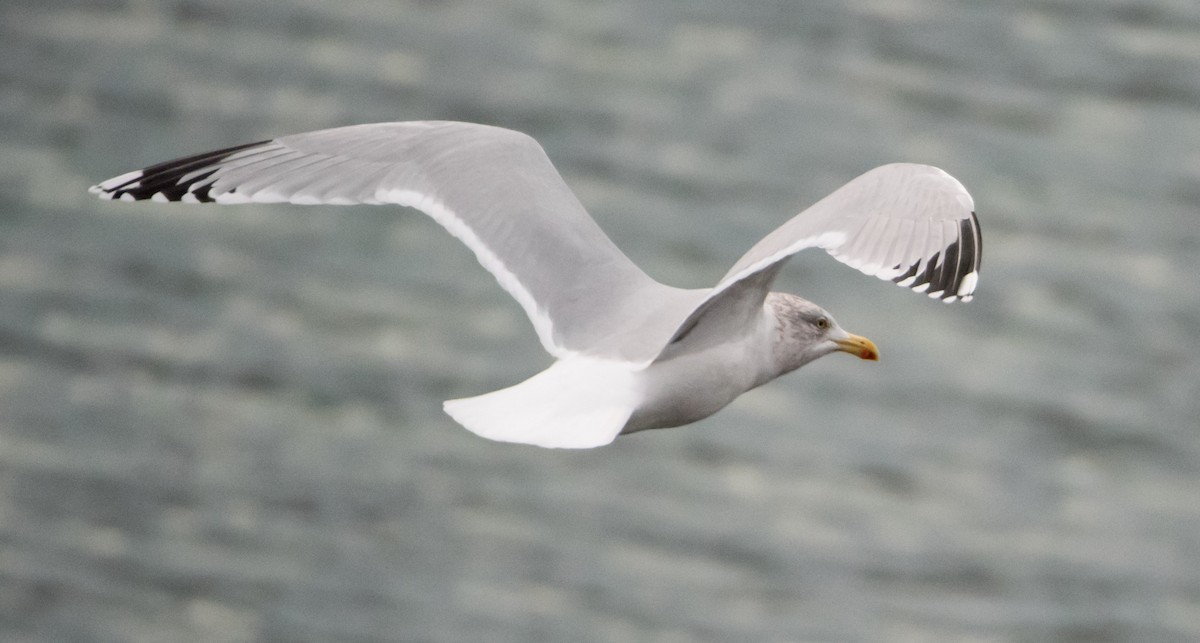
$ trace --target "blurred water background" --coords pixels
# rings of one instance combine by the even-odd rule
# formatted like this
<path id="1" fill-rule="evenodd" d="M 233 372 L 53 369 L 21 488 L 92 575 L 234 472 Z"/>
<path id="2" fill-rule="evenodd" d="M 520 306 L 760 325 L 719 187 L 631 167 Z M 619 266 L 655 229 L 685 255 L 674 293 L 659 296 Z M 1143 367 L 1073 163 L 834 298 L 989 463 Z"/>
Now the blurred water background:
<path id="1" fill-rule="evenodd" d="M 6 0 L 0 7 L 0 639 L 7 641 L 1200 641 L 1200 72 L 1200 4 L 1187 0 L 810 1 L 354 0 Z M 393 208 L 201 207 L 99 203 L 84 192 L 95 181 L 172 157 L 297 131 L 363 122 L 433 118 L 478 121 L 521 129 L 537 137 L 602 227 L 651 275 L 678 286 L 710 286 L 759 236 L 869 167 L 901 160 L 938 164 L 974 193 L 985 236 L 983 275 L 975 303 L 946 306 L 851 271 L 820 253 L 796 258 L 778 288 L 809 296 L 882 347 L 878 365 L 834 355 L 745 396 L 717 415 L 687 429 L 640 434 L 592 452 L 558 452 L 482 441 L 441 415 L 440 401 L 514 384 L 549 364 L 521 311 L 458 244 L 426 218 Z"/>

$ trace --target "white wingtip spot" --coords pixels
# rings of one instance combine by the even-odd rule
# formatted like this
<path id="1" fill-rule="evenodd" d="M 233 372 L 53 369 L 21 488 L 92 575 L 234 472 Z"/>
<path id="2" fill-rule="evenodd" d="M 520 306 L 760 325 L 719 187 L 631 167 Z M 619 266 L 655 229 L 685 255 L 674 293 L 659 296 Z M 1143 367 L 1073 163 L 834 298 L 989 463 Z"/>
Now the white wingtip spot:
<path id="1" fill-rule="evenodd" d="M 220 204 L 243 204 L 250 203 L 251 199 L 240 193 L 234 192 L 227 192 L 214 196 L 215 201 Z"/>
<path id="2" fill-rule="evenodd" d="M 120 201 L 133 202 L 136 200 L 131 193 L 126 192 L 122 194 L 119 198 Z"/>
<path id="3" fill-rule="evenodd" d="M 974 292 L 978 279 L 978 272 L 972 271 L 963 277 L 957 293 L 965 301 L 969 301 L 970 295 Z"/>
<path id="4" fill-rule="evenodd" d="M 112 178 L 108 179 L 93 187 L 98 190 L 106 192 L 120 186 L 133 189 L 140 186 L 139 180 L 143 175 L 143 170 L 134 170 Z"/>
<path id="5" fill-rule="evenodd" d="M 912 288 L 913 291 L 919 293 L 924 293 L 928 289 L 930 284 L 926 283 L 922 283 Z"/>
<path id="6" fill-rule="evenodd" d="M 873 275 L 883 280 L 891 281 L 892 280 L 903 272 L 897 269 L 898 268 L 882 266 Z"/>
<path id="7" fill-rule="evenodd" d="M 165 194 L 161 192 L 157 192 L 153 194 L 150 200 L 157 203 L 165 203 L 170 201 Z"/>

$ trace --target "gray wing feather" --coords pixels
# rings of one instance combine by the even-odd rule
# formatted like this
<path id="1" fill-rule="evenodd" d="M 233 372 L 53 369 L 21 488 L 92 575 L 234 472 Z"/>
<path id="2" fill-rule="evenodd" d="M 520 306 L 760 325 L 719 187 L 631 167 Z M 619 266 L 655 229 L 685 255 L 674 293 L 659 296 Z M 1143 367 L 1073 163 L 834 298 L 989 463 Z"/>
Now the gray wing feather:
<path id="1" fill-rule="evenodd" d="M 675 331 L 668 345 L 679 341 L 699 325 L 744 317 L 746 305 L 759 310 L 782 263 L 799 251 L 814 247 L 822 248 L 839 261 L 866 273 L 948 302 L 971 300 L 977 283 L 982 250 L 981 237 L 972 199 L 960 182 L 936 167 L 902 163 L 881 166 L 861 175 L 771 232 L 741 257 L 718 284 Z"/>
<path id="2" fill-rule="evenodd" d="M 721 283 L 736 280 L 809 247 L 821 247 L 842 262 L 868 274 L 915 289 L 928 290 L 930 295 L 945 301 L 970 300 L 977 281 L 980 262 L 979 231 L 972 198 L 959 182 L 937 167 L 902 163 L 882 166 L 861 175 L 763 238 L 733 266 Z M 945 267 L 948 253 L 959 255 L 968 243 L 971 247 L 970 261 Z M 909 282 L 904 275 L 911 271 L 914 278 Z"/>
<path id="3" fill-rule="evenodd" d="M 546 350 L 558 357 L 579 353 L 640 361 L 657 354 L 696 296 L 663 285 L 648 277 L 620 251 L 589 216 L 534 139 L 515 131 L 475 124 L 433 121 L 360 125 L 292 135 L 171 161 L 119 176 L 93 187 L 90 191 L 108 199 L 232 203 L 355 204 L 400 204 L 424 211 L 472 249 L 479 260 L 526 310 Z M 629 323 L 671 301 L 673 308 L 637 333 Z"/>
<path id="4" fill-rule="evenodd" d="M 228 203 L 397 204 L 424 211 L 467 245 L 527 312 L 545 348 L 558 358 L 578 353 L 647 363 L 702 324 L 728 326 L 754 317 L 783 262 L 804 248 L 820 247 L 849 266 L 948 301 L 971 299 L 977 281 L 982 246 L 971 198 L 959 182 L 935 167 L 909 164 L 885 165 L 860 176 L 761 239 L 712 290 L 683 290 L 662 285 L 645 275 L 611 241 L 585 211 L 534 139 L 518 132 L 476 124 L 432 121 L 360 125 L 293 135 L 182 158 L 121 175 L 92 187 L 90 191 L 108 199 Z"/>

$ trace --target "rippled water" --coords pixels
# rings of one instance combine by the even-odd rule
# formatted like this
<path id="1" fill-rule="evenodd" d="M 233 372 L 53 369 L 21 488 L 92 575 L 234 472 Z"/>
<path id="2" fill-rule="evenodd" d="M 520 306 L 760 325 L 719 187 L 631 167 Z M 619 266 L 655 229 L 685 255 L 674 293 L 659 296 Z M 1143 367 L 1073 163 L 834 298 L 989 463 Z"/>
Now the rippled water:
<path id="1" fill-rule="evenodd" d="M 566 2 L 13 0 L 0 7 L 0 639 L 15 641 L 720 641 L 1179 641 L 1200 639 L 1200 361 L 1195 357 L 1200 316 L 1200 5 L 1184 1 Z M 710 285 L 764 232 L 867 168 L 897 159 L 937 164 L 973 190 L 985 235 L 984 273 L 975 303 L 947 307 L 850 271 L 820 254 L 798 257 L 779 285 L 817 301 L 883 349 L 879 365 L 833 356 L 745 396 L 720 414 L 686 429 L 638 434 L 594 452 L 566 453 L 484 442 L 442 416 L 439 401 L 511 385 L 549 364 L 520 310 L 453 240 L 424 218 L 387 208 L 193 207 L 97 203 L 84 192 L 94 181 L 173 156 L 311 128 L 421 117 L 472 120 L 519 128 L 537 137 L 601 225 L 652 276 L 682 286 Z"/>

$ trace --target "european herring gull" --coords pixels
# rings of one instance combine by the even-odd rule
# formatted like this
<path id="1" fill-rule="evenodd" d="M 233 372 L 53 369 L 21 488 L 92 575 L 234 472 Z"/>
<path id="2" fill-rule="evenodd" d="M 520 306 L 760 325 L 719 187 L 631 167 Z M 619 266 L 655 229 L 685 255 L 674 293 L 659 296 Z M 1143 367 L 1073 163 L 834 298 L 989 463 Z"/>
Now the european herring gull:
<path id="1" fill-rule="evenodd" d="M 879 357 L 871 340 L 847 332 L 820 306 L 794 295 L 769 290 L 787 258 L 806 248 L 818 247 L 853 268 L 947 302 L 970 300 L 977 284 L 982 247 L 972 198 L 958 181 L 937 167 L 904 163 L 884 165 L 859 176 L 759 240 L 713 288 L 681 289 L 651 279 L 621 252 L 590 217 L 533 138 L 516 131 L 471 123 L 432 121 L 369 124 L 321 130 L 236 146 L 158 164 L 104 181 L 89 190 L 104 199 L 194 203 L 393 204 L 421 210 L 466 245 L 526 312 L 543 346 L 557 361 L 545 370 L 514 386 L 475 397 L 445 401 L 444 411 L 469 430 L 486 438 L 548 447 L 585 448 L 607 444 L 623 433 L 685 425 L 713 414 L 745 392 L 834 351 L 844 351 L 870 361 Z"/>

